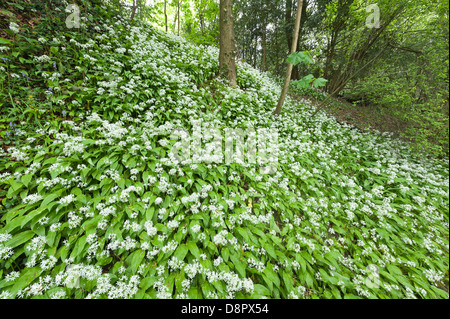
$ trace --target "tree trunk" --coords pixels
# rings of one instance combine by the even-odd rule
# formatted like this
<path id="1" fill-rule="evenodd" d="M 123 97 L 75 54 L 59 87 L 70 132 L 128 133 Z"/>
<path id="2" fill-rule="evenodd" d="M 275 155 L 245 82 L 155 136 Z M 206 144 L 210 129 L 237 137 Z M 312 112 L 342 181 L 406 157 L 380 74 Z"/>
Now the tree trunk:
<path id="1" fill-rule="evenodd" d="M 235 58 L 235 39 L 234 34 L 233 11 L 233 0 L 220 0 L 220 43 L 219 64 L 220 70 L 225 76 L 231 86 L 237 86 L 237 78 Z"/>
<path id="2" fill-rule="evenodd" d="M 134 18 L 136 11 L 137 7 L 136 0 L 133 0 L 133 7 L 130 19 L 130 22 L 132 22 Z"/>
<path id="3" fill-rule="evenodd" d="M 276 109 L 274 112 L 274 115 L 279 115 L 284 104 L 284 102 L 290 83 L 292 73 L 293 65 L 289 63 L 286 75 L 286 77 L 283 89 Z M 302 12 L 303 0 L 298 0 L 297 14 L 296 19 L 295 29 L 294 31 L 291 50 L 291 54 L 296 52 L 298 40 L 300 24 Z"/>
<path id="4" fill-rule="evenodd" d="M 175 32 L 177 26 L 178 12 L 178 10 L 175 14 L 175 16 L 173 26 L 173 32 L 175 35 L 176 30 Z"/>
<path id="5" fill-rule="evenodd" d="M 255 42 L 253 48 L 253 52 L 254 56 L 253 60 L 254 62 L 253 61 L 253 66 L 256 70 L 258 61 L 258 36 L 259 35 L 255 34 Z"/>
<path id="6" fill-rule="evenodd" d="M 180 10 L 181 0 L 179 0 L 178 3 L 178 31 L 177 35 L 180 36 L 180 17 L 181 13 Z"/>
<path id="7" fill-rule="evenodd" d="M 293 7 L 293 0 L 286 0 L 285 23 L 285 33 L 289 50 L 292 46 L 292 35 L 293 29 L 291 26 L 291 22 L 294 18 L 292 13 Z M 299 80 L 300 76 L 298 66 L 293 66 L 291 77 L 292 80 Z M 304 1 L 302 5 L 301 12 L 302 10 L 301 14 L 304 18 L 306 16 L 306 12 L 308 4 L 308 1 Z M 300 35 L 303 29 L 303 25 L 305 21 L 305 18 L 300 21 L 299 36 L 297 40 L 297 49 L 300 43 Z"/>
<path id="8" fill-rule="evenodd" d="M 262 36 L 262 47 L 263 51 L 261 67 L 262 72 L 265 72 L 266 70 L 266 56 L 267 50 L 266 37 L 267 27 L 266 29 L 266 24 L 265 21 L 263 25 Z"/>
<path id="9" fill-rule="evenodd" d="M 167 0 L 165 0 L 164 3 L 164 8 L 165 24 L 165 28 L 167 34 L 168 31 L 168 23 L 167 8 Z"/>
<path id="10" fill-rule="evenodd" d="M 288 48 L 289 50 L 292 46 L 292 32 L 291 34 L 292 30 L 290 27 L 290 25 L 292 18 L 292 7 L 293 3 L 292 0 L 286 0 L 285 22 L 285 31 L 286 39 L 288 44 Z"/>

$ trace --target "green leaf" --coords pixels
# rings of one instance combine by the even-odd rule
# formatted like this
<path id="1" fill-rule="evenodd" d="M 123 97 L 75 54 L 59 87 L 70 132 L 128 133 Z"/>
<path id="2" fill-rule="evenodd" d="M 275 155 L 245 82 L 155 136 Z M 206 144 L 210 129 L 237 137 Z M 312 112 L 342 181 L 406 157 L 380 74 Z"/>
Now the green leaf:
<path id="1" fill-rule="evenodd" d="M 133 274 L 135 274 L 141 264 L 141 263 L 145 256 L 145 251 L 142 250 L 138 250 L 134 252 L 133 255 L 131 262 L 131 270 Z"/>
<path id="2" fill-rule="evenodd" d="M 199 299 L 203 296 L 202 295 L 201 291 L 199 287 L 191 287 L 189 291 L 188 290 L 188 295 L 189 299 Z"/>
<path id="3" fill-rule="evenodd" d="M 175 279 L 175 285 L 178 292 L 182 292 L 183 290 L 182 283 L 185 278 L 184 271 L 180 272 L 182 273 L 176 274 Z"/>
<path id="4" fill-rule="evenodd" d="M 310 74 L 304 77 L 300 80 L 296 81 L 293 81 L 292 84 L 296 86 L 296 87 L 301 89 L 302 88 L 307 88 L 309 87 L 311 82 L 313 81 L 314 77 L 312 74 Z"/>
<path id="5" fill-rule="evenodd" d="M 228 261 L 230 254 L 229 249 L 227 247 L 223 247 L 221 251 L 222 257 L 226 263 Z"/>
<path id="6" fill-rule="evenodd" d="M 310 53 L 311 52 L 305 51 L 301 52 L 296 52 L 289 55 L 287 59 L 287 63 L 293 64 L 294 66 L 300 63 L 310 64 L 313 63 L 313 60 Z"/>
<path id="7" fill-rule="evenodd" d="M 306 269 L 306 263 L 304 259 L 298 254 L 296 254 L 296 257 L 295 255 L 297 261 L 300 263 L 300 268 L 305 271 Z"/>
<path id="8" fill-rule="evenodd" d="M 187 254 L 189 249 L 185 244 L 182 244 L 178 246 L 174 254 L 174 255 L 178 260 L 183 261 L 185 258 Z"/>
<path id="9" fill-rule="evenodd" d="M 390 273 L 395 276 L 396 275 L 403 275 L 402 270 L 397 267 L 393 265 L 387 265 L 386 268 L 388 269 L 389 273 Z"/>
<path id="10" fill-rule="evenodd" d="M 42 273 L 43 271 L 39 266 L 31 268 L 27 268 L 23 274 L 16 280 L 14 285 L 11 289 L 10 292 L 14 295 L 20 290 L 26 287 Z"/>
<path id="11" fill-rule="evenodd" d="M 288 291 L 291 291 L 293 286 L 293 280 L 291 276 L 285 271 L 282 270 L 280 271 L 284 282 Z"/>
<path id="12" fill-rule="evenodd" d="M 279 289 L 280 287 L 280 280 L 278 276 L 273 270 L 271 264 L 270 266 L 266 266 L 263 272 L 263 274 L 265 274 L 269 280 L 275 284 Z"/>
<path id="13" fill-rule="evenodd" d="M 51 53 L 56 54 L 57 53 L 59 48 L 57 47 L 51 47 L 50 49 Z"/>
<path id="14" fill-rule="evenodd" d="M 243 238 L 246 242 L 249 242 L 249 239 L 247 231 L 240 227 L 237 227 L 236 230 Z"/>
<path id="15" fill-rule="evenodd" d="M 86 237 L 85 235 L 78 239 L 72 251 L 71 256 L 76 258 L 78 257 L 82 258 L 81 253 L 83 250 L 85 246 L 86 242 Z"/>
<path id="16" fill-rule="evenodd" d="M 313 288 L 314 284 L 313 277 L 307 272 L 304 273 L 304 278 L 306 282 L 307 287 L 309 288 Z"/>
<path id="17" fill-rule="evenodd" d="M 254 292 L 252 296 L 252 299 L 260 299 L 260 297 L 265 296 L 270 296 L 270 291 L 264 286 L 260 284 L 255 284 L 254 287 Z"/>
<path id="18" fill-rule="evenodd" d="M 11 44 L 11 41 L 7 39 L 1 38 L 0 39 L 0 44 L 4 44 L 8 45 Z"/>
<path id="19" fill-rule="evenodd" d="M 139 287 L 144 291 L 145 291 L 149 288 L 153 286 L 153 285 L 157 280 L 158 278 L 155 276 L 151 276 L 153 277 L 147 277 L 141 280 Z"/>
<path id="20" fill-rule="evenodd" d="M 58 196 L 60 195 L 56 194 L 53 193 L 45 197 L 43 201 L 40 206 L 40 207 L 44 207 L 45 208 L 49 203 L 53 201 L 57 198 L 58 198 Z"/>
<path id="21" fill-rule="evenodd" d="M 8 241 L 6 242 L 6 246 L 11 247 L 9 248 L 14 248 L 26 242 L 36 235 L 35 234 L 33 231 L 29 230 L 27 230 L 16 235 Z"/>
<path id="22" fill-rule="evenodd" d="M 22 183 L 26 186 L 24 187 L 28 187 L 29 184 L 32 178 L 32 175 L 30 174 L 28 174 L 21 177 L 21 179 Z"/>
<path id="23" fill-rule="evenodd" d="M 191 253 L 192 253 L 192 255 L 198 259 L 198 257 L 199 259 L 201 254 L 199 249 L 195 243 L 191 241 L 188 241 L 186 245 Z"/>
<path id="24" fill-rule="evenodd" d="M 318 78 L 314 80 L 313 85 L 315 88 L 320 87 L 321 87 L 325 86 L 328 81 L 329 80 L 327 80 L 323 78 Z"/>
<path id="25" fill-rule="evenodd" d="M 234 267 L 237 272 L 241 277 L 241 278 L 245 278 L 246 276 L 246 269 L 245 265 L 240 259 L 237 255 L 234 254 L 230 256 L 230 258 L 232 262 Z"/>
<path id="26" fill-rule="evenodd" d="M 345 294 L 344 299 L 363 299 L 360 297 L 355 295 L 348 293 L 350 294 Z"/>
<path id="27" fill-rule="evenodd" d="M 273 258 L 276 259 L 278 258 L 272 245 L 268 244 L 265 244 L 263 248 L 264 248 L 269 255 Z"/>

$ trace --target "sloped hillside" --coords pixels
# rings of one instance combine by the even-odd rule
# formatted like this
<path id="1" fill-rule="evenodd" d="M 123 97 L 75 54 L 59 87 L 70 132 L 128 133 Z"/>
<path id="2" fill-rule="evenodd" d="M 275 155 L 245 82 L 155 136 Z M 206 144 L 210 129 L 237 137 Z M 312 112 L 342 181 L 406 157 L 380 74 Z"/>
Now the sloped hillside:
<path id="1" fill-rule="evenodd" d="M 0 174 L 0 296 L 6 298 L 408 298 L 448 298 L 449 230 L 448 164 L 412 156 L 404 144 L 387 136 L 365 133 L 339 123 L 322 113 L 310 121 L 313 108 L 307 101 L 298 104 L 289 99 L 278 119 L 271 116 L 280 92 L 276 81 L 245 64 L 238 64 L 238 88 L 230 88 L 218 76 L 218 50 L 211 47 L 200 47 L 137 22 L 131 26 L 124 17 L 108 13 L 107 8 L 90 8 L 79 30 L 64 28 L 64 12 L 50 28 L 50 19 L 43 19 L 33 30 L 20 26 L 17 34 L 2 45 L 2 115 L 5 120 L 1 133 Z M 226 165 L 223 153 L 204 153 L 195 162 L 179 161 L 170 155 L 175 147 L 207 138 L 209 128 L 215 128 L 225 136 L 226 129 L 278 132 L 278 142 L 266 150 L 271 160 L 272 172 L 260 171 L 267 163 L 234 162 Z M 172 135 L 179 128 L 187 132 L 180 141 Z"/>

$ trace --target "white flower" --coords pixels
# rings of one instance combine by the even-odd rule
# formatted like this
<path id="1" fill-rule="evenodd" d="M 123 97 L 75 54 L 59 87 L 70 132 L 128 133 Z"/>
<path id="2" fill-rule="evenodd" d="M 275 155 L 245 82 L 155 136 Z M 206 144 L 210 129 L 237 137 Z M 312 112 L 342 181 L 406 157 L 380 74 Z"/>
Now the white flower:
<path id="1" fill-rule="evenodd" d="M 181 224 L 179 222 L 175 220 L 172 220 L 167 223 L 167 227 L 170 229 L 174 229 L 179 227 L 178 226 Z"/>
<path id="2" fill-rule="evenodd" d="M 23 199 L 23 203 L 31 205 L 41 200 L 42 200 L 43 197 L 39 194 L 38 193 L 34 194 L 31 194 L 26 197 Z"/>
<path id="3" fill-rule="evenodd" d="M 214 264 L 215 267 L 218 267 L 223 261 L 223 260 L 219 255 L 219 257 L 215 259 L 213 264 Z"/>
<path id="4" fill-rule="evenodd" d="M 71 194 L 69 195 L 68 195 L 60 199 L 59 202 L 60 204 L 67 205 L 75 201 L 75 195 Z"/>
<path id="5" fill-rule="evenodd" d="M 19 277 L 20 273 L 16 271 L 14 271 L 10 272 L 5 278 L 6 282 L 11 281 L 13 281 Z"/>
<path id="6" fill-rule="evenodd" d="M 191 228 L 191 229 L 193 233 L 197 233 L 201 230 L 201 226 L 197 224 L 195 226 L 194 224 Z"/>
<path id="7" fill-rule="evenodd" d="M 58 231 L 61 226 L 61 223 L 55 223 L 50 226 L 50 230 L 51 232 L 55 232 Z"/>
<path id="8" fill-rule="evenodd" d="M 10 22 L 9 27 L 9 29 L 15 33 L 15 34 L 19 33 L 19 25 L 13 22 Z"/>

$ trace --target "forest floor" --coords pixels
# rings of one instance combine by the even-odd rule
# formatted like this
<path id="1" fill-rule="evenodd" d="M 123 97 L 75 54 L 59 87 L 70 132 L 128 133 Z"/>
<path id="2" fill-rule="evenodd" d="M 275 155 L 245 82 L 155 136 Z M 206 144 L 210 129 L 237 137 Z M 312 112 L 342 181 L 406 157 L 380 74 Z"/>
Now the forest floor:
<path id="1" fill-rule="evenodd" d="M 388 111 L 337 100 L 324 110 L 334 118 L 321 114 L 311 121 L 312 105 L 301 96 L 286 100 L 280 117 L 271 116 L 282 90 L 276 79 L 244 63 L 237 71 L 238 87 L 232 88 L 215 76 L 219 70 L 219 50 L 213 47 L 197 46 L 181 38 L 155 29 L 140 20 L 130 24 L 126 16 L 111 13 L 112 8 L 86 5 L 86 24 L 92 32 L 65 30 L 63 10 L 41 18 L 33 32 L 20 24 L 20 36 L 4 54 L 0 82 L 9 83 L 0 89 L 0 144 L 8 145 L 0 149 L 0 298 L 59 298 L 158 299 L 169 298 L 210 299 L 365 298 L 397 299 L 412 298 L 448 299 L 448 203 L 448 162 L 416 155 L 406 143 L 378 134 L 360 134 L 364 131 L 402 133 L 402 128 Z M 217 127 L 226 134 L 232 129 L 237 149 L 232 162 L 223 163 L 222 144 L 216 145 Z M 247 129 L 247 159 L 258 153 L 258 163 L 242 161 L 237 141 Z M 258 148 L 254 142 L 258 131 Z M 266 167 L 277 169 L 268 173 Z"/>
<path id="2" fill-rule="evenodd" d="M 389 132 L 394 137 L 410 143 L 415 144 L 414 136 L 410 134 L 414 131 L 413 124 L 393 113 L 391 109 L 377 105 L 369 104 L 355 104 L 341 97 L 336 98 L 332 98 L 332 103 L 328 102 L 323 109 L 329 116 L 333 116 L 339 123 L 351 125 L 363 132 L 372 131 L 377 131 L 381 133 Z M 290 94 L 291 98 L 296 100 L 305 99 L 313 103 L 316 108 L 322 103 L 307 95 L 300 95 Z M 437 142 L 430 139 L 430 143 Z M 446 124 L 448 129 L 449 123 Z M 448 151 L 448 143 L 447 148 Z"/>
<path id="3" fill-rule="evenodd" d="M 401 138 L 405 140 L 411 141 L 400 134 L 400 132 L 404 131 L 410 126 L 405 121 L 397 117 L 388 110 L 379 106 L 369 105 L 356 105 L 342 98 L 333 98 L 332 103 L 328 103 L 323 109 L 327 114 L 336 118 L 339 123 L 344 124 L 348 124 L 353 126 L 364 132 L 376 130 L 382 133 L 387 132 L 392 133 L 395 138 Z M 314 106 L 318 107 L 322 103 L 306 95 L 298 96 L 290 94 L 291 98 L 298 100 L 301 99 L 305 99 L 312 102 Z"/>

